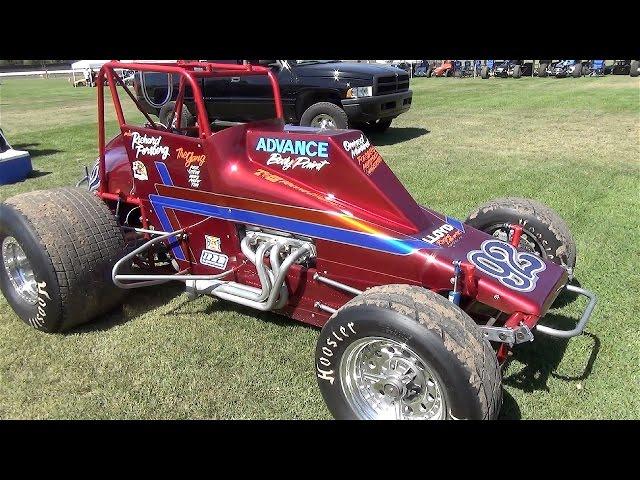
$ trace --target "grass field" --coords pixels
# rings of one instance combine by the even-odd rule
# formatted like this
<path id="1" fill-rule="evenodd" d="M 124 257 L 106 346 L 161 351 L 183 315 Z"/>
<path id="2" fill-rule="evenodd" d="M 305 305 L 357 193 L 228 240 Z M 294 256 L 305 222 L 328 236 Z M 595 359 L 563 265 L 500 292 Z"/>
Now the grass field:
<path id="1" fill-rule="evenodd" d="M 371 137 L 385 159 L 419 202 L 462 219 L 478 204 L 495 197 L 514 195 L 535 198 L 551 206 L 568 221 L 578 244 L 577 280 L 598 294 L 599 302 L 585 335 L 566 342 L 538 336 L 534 343 L 519 347 L 504 374 L 505 398 L 501 417 L 531 419 L 640 418 L 640 248 L 640 84 L 638 78 L 610 77 L 571 79 L 414 79 L 412 110 L 397 119 L 388 133 Z M 131 294 L 123 308 L 94 323 L 62 336 L 35 332 L 20 321 L 0 295 L 0 418 L 129 418 L 320 419 L 330 418 L 316 387 L 312 356 L 318 331 L 271 314 L 262 314 L 208 297 L 189 302 L 179 285 L 140 290 Z M 62 79 L 3 79 L 0 88 L 0 124 L 12 145 L 31 151 L 35 174 L 23 183 L 0 187 L 0 201 L 20 192 L 74 183 L 97 156 L 95 89 L 73 88 Z M 585 308 L 581 299 L 551 310 L 548 323 L 566 326 Z M 110 132 L 116 132 L 113 120 L 108 125 Z"/>

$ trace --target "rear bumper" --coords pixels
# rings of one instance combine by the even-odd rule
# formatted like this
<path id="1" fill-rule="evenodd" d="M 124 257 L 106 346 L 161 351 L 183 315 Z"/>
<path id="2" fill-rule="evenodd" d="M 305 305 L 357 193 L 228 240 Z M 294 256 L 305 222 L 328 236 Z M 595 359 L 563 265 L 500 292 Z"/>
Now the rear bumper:
<path id="1" fill-rule="evenodd" d="M 384 95 L 352 99 L 342 100 L 343 107 L 350 121 L 363 122 L 376 120 L 382 118 L 393 118 L 407 111 L 411 107 L 412 95 L 412 90 L 408 91 Z"/>

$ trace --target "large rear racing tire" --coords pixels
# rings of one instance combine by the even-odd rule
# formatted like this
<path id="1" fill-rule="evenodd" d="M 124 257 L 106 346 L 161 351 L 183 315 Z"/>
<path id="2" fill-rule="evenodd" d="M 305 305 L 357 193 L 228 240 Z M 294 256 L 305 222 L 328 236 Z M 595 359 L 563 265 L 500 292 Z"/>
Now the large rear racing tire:
<path id="1" fill-rule="evenodd" d="M 114 285 L 111 278 L 111 267 L 125 254 L 125 242 L 115 217 L 104 202 L 86 189 L 64 187 L 55 189 L 30 192 L 12 197 L 0 204 L 0 250 L 2 257 L 0 268 L 0 287 L 9 304 L 23 321 L 36 329 L 52 333 L 66 330 L 89 321 L 122 303 L 124 291 Z"/>
<path id="2" fill-rule="evenodd" d="M 510 241 L 508 229 L 503 224 L 517 224 L 523 226 L 523 232 L 520 243 L 520 248 L 527 250 L 564 267 L 572 278 L 576 262 L 576 256 L 577 250 L 576 243 L 566 223 L 555 211 L 535 200 L 514 197 L 495 199 L 480 206 L 471 213 L 465 221 L 468 225 L 492 235 L 504 241 Z"/>
<path id="3" fill-rule="evenodd" d="M 316 347 L 316 371 L 319 387 L 330 412 L 337 419 L 496 419 L 499 413 L 502 401 L 501 372 L 493 349 L 473 320 L 458 307 L 439 295 L 420 287 L 407 285 L 385 285 L 372 288 L 348 302 L 333 315 L 322 329 Z"/>
<path id="4" fill-rule="evenodd" d="M 632 77 L 636 77 L 640 75 L 640 61 L 636 60 L 632 60 L 630 64 L 630 76 Z"/>
<path id="5" fill-rule="evenodd" d="M 489 77 L 489 70 L 487 66 L 483 66 L 481 70 L 481 78 L 484 79 L 488 79 Z"/>

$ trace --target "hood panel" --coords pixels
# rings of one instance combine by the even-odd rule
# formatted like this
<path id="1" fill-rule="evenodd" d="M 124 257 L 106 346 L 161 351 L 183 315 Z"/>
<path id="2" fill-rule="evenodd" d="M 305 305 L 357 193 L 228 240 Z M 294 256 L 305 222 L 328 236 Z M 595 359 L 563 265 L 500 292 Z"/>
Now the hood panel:
<path id="1" fill-rule="evenodd" d="M 297 66 L 293 68 L 296 74 L 301 77 L 318 77 L 316 76 L 334 77 L 334 72 L 339 72 L 339 78 L 344 79 L 370 79 L 374 76 L 401 74 L 407 74 L 404 70 L 391 66 L 375 64 L 369 64 L 350 62 L 334 62 L 330 63 L 325 63 Z"/>

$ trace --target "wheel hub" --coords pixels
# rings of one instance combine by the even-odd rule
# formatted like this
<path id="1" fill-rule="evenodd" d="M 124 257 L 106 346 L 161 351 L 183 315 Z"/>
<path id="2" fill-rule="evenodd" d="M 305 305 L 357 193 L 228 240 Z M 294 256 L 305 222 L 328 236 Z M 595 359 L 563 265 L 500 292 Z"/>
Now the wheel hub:
<path id="1" fill-rule="evenodd" d="M 322 129 L 336 129 L 335 121 L 330 115 L 324 114 L 318 114 L 313 118 L 311 122 L 311 126 Z"/>
<path id="2" fill-rule="evenodd" d="M 36 304 L 38 300 L 38 290 L 33 269 L 24 251 L 18 242 L 14 237 L 8 236 L 2 241 L 2 258 L 5 271 L 11 284 L 20 297 L 30 304 Z"/>
<path id="3" fill-rule="evenodd" d="M 377 337 L 366 337 L 355 342 L 347 348 L 340 365 L 340 374 L 344 394 L 357 417 L 365 419 L 442 419 L 447 411 L 441 383 L 426 362 L 407 346 L 394 340 Z"/>
<path id="4" fill-rule="evenodd" d="M 523 229 L 518 248 L 520 248 L 528 252 L 544 258 L 546 257 L 544 249 L 538 240 L 527 231 L 528 230 Z M 509 243 L 510 241 L 508 228 L 503 227 L 496 227 L 489 229 L 489 233 L 494 237 L 502 241 Z"/>

